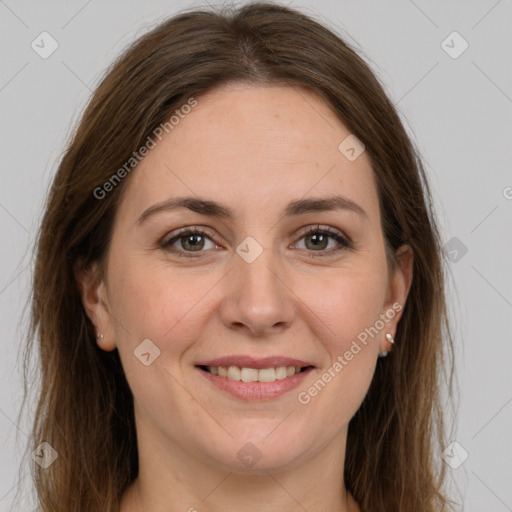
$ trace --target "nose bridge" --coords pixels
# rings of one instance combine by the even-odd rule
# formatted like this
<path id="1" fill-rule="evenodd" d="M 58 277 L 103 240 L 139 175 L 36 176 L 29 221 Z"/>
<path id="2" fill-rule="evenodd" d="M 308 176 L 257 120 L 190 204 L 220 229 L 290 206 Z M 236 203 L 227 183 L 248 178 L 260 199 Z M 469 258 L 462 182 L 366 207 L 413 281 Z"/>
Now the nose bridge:
<path id="1" fill-rule="evenodd" d="M 230 274 L 230 294 L 224 320 L 232 323 L 243 324 L 253 332 L 263 331 L 277 325 L 285 325 L 291 321 L 294 310 L 293 296 L 286 285 L 283 267 L 280 260 L 280 254 L 270 241 L 271 237 L 266 237 L 268 244 L 265 248 L 252 237 L 247 237 L 237 248 L 237 253 L 234 258 L 234 265 Z"/>
<path id="2" fill-rule="evenodd" d="M 282 293 L 278 288 L 283 284 L 278 280 L 280 266 L 276 252 L 272 247 L 267 247 L 253 260 L 247 260 L 242 256 L 239 255 L 235 270 L 240 276 L 242 286 L 245 291 L 252 295 L 262 293 L 269 297 Z M 248 255 L 254 249 L 249 249 Z"/>

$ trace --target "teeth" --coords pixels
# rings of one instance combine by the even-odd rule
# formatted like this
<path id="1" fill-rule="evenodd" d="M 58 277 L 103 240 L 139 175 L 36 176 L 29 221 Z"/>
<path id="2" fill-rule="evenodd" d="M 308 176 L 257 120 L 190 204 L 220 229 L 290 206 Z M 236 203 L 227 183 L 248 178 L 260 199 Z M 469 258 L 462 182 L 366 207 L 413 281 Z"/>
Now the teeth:
<path id="1" fill-rule="evenodd" d="M 276 379 L 276 370 L 273 368 L 264 368 L 266 369 L 261 369 L 257 371 L 258 373 L 258 380 L 261 382 L 274 382 Z"/>
<path id="2" fill-rule="evenodd" d="M 225 367 L 215 367 L 209 366 L 207 368 L 210 373 L 222 377 L 226 377 L 231 380 L 247 382 L 272 382 L 290 377 L 301 371 L 301 367 L 287 366 L 289 367 L 283 366 L 272 368 L 257 369 L 249 368 L 240 368 L 235 366 Z"/>
<path id="3" fill-rule="evenodd" d="M 281 366 L 283 367 L 277 367 L 276 370 L 276 379 L 281 380 L 287 377 L 287 367 Z M 293 370 L 295 373 L 295 368 L 293 367 L 289 367 L 294 369 Z"/>
<path id="4" fill-rule="evenodd" d="M 250 368 L 242 368 L 241 371 L 241 380 L 244 382 L 253 382 L 258 381 L 259 377 L 259 370 Z"/>
<path id="5" fill-rule="evenodd" d="M 241 371 L 238 367 L 234 366 L 230 366 L 229 368 L 228 366 L 227 376 L 230 380 L 234 380 L 237 381 L 241 380 Z"/>

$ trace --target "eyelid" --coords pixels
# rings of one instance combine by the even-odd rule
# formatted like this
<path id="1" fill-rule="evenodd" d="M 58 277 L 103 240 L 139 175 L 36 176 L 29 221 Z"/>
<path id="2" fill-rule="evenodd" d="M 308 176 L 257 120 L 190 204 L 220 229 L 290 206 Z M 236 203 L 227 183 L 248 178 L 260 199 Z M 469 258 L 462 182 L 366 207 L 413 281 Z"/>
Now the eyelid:
<path id="1" fill-rule="evenodd" d="M 198 225 L 194 225 L 192 226 L 186 226 L 178 229 L 166 234 L 162 239 L 161 242 L 162 245 L 168 244 L 171 241 L 187 234 L 191 234 L 206 235 L 212 240 L 216 235 L 214 231 L 210 228 L 206 226 Z"/>
<path id="2" fill-rule="evenodd" d="M 306 227 L 297 234 L 299 239 L 307 235 L 319 232 L 322 234 L 327 234 L 334 238 L 337 237 L 343 238 L 347 243 L 348 245 L 353 246 L 353 243 L 349 236 L 342 231 L 336 228 L 325 225 L 317 224 L 310 226 Z"/>

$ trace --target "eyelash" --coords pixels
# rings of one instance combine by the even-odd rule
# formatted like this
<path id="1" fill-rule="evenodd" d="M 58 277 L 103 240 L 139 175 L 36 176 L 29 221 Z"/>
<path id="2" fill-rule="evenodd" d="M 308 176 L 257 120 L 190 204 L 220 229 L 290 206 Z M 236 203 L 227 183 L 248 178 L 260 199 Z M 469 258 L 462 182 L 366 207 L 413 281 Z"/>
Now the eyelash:
<path id="1" fill-rule="evenodd" d="M 325 235 L 337 241 L 340 245 L 336 248 L 328 250 L 313 251 L 309 250 L 311 252 L 324 253 L 316 255 L 308 255 L 309 258 L 327 257 L 344 250 L 353 249 L 353 244 L 349 239 L 336 230 L 329 227 L 320 228 L 318 224 L 318 226 L 310 228 L 300 236 L 299 240 L 310 235 L 315 234 Z M 208 232 L 197 228 L 184 228 L 171 238 L 160 242 L 160 247 L 165 250 L 173 253 L 179 257 L 188 258 L 195 258 L 200 257 L 200 253 L 205 252 L 204 250 L 196 251 L 184 251 L 171 247 L 174 242 L 191 235 L 198 235 L 203 236 L 209 239 L 213 242 L 212 237 Z M 193 253 L 199 253 L 197 256 Z"/>

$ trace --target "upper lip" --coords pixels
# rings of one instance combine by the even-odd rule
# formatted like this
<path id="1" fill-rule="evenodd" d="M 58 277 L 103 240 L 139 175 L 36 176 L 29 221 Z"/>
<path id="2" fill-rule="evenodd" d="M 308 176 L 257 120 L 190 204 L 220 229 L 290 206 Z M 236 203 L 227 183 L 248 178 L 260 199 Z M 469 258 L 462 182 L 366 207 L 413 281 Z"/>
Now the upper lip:
<path id="1" fill-rule="evenodd" d="M 287 366 L 302 367 L 314 366 L 307 362 L 293 358 L 281 356 L 270 356 L 262 358 L 259 358 L 246 355 L 235 355 L 233 356 L 223 357 L 198 363 L 196 366 L 201 366 L 224 367 L 235 366 L 241 368 L 251 368 L 258 369 Z"/>

